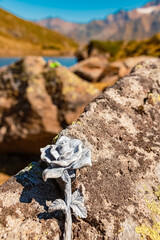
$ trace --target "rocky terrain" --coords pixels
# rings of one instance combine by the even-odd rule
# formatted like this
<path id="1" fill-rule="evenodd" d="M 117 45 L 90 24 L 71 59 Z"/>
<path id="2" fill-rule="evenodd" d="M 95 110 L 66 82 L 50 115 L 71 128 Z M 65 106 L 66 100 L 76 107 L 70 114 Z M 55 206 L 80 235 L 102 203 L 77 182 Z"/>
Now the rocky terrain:
<path id="1" fill-rule="evenodd" d="M 110 63 L 105 57 L 99 56 L 95 57 L 92 57 L 80 62 L 69 68 L 63 67 L 63 66 L 52 68 L 52 64 L 46 62 L 40 57 L 27 57 L 22 59 L 15 63 L 0 69 L 0 149 L 0 153 L 22 154 L 38 154 L 40 146 L 47 144 L 50 141 L 65 127 L 71 124 L 78 118 L 83 111 L 85 107 L 94 97 L 98 96 L 103 89 L 112 85 L 122 77 L 130 73 L 131 69 L 138 63 L 147 58 L 145 57 L 128 58 L 122 61 L 118 61 Z"/>
<path id="2" fill-rule="evenodd" d="M 160 42 L 160 35 L 159 33 L 155 35 L 148 39 L 143 40 L 139 41 L 135 40 L 129 41 L 108 41 L 110 40 L 105 41 L 93 40 L 83 47 L 81 47 L 77 50 L 75 54 L 79 62 L 89 57 L 96 56 L 103 56 L 109 60 L 111 62 L 118 60 L 124 59 L 128 57 L 133 57 L 145 55 L 146 56 L 160 57 L 160 48 L 159 50 Z"/>
<path id="3" fill-rule="evenodd" d="M 77 41 L 81 43 L 85 43 L 92 39 L 105 40 L 131 40 L 135 39 L 137 40 L 144 39 L 148 38 L 157 33 L 160 32 L 160 0 L 155 0 L 157 1 L 152 1 L 145 5 L 140 8 L 134 9 L 130 11 L 121 10 L 117 12 L 106 17 L 106 19 L 100 20 L 94 20 L 88 23 L 80 24 L 67 22 L 60 19 L 54 18 L 49 18 L 39 21 L 39 24 L 53 30 L 56 30 L 65 35 L 71 37 Z"/>
<path id="4" fill-rule="evenodd" d="M 109 62 L 107 55 L 97 55 L 86 59 L 69 68 L 61 66 L 53 68 L 54 64 L 50 60 L 47 64 L 41 57 L 27 57 L 7 67 L 2 67 L 0 70 L 0 150 L 1 157 L 0 162 L 0 184 L 2 183 L 32 161 L 32 159 L 39 160 L 39 148 L 46 145 L 49 142 L 57 135 L 59 131 L 70 124 L 74 124 L 77 119 L 83 111 L 85 107 L 94 97 L 98 96 L 103 89 L 113 85 L 122 77 L 130 73 L 132 68 L 138 63 L 146 59 L 146 56 L 136 57 L 113 62 Z"/>
<path id="5" fill-rule="evenodd" d="M 68 69 L 72 70 L 71 71 L 83 79 L 89 82 L 91 82 L 97 87 L 101 89 L 105 88 L 103 87 L 111 86 L 116 82 L 122 77 L 129 74 L 134 66 L 140 62 L 151 57 L 144 56 L 132 57 L 121 60 L 120 60 L 113 62 L 109 62 L 107 57 L 106 56 L 102 54 L 103 55 L 99 55 L 87 58 L 85 60 L 81 61 Z"/>
<path id="6" fill-rule="evenodd" d="M 113 239 L 124 240 L 158 240 L 160 237 L 160 230 L 159 226 L 160 216 L 159 206 L 160 186 L 159 187 L 160 175 L 160 158 L 159 154 L 160 138 L 160 65 L 160 60 L 156 59 L 149 59 L 137 65 L 132 71 L 131 74 L 118 81 L 113 87 L 107 89 L 87 106 L 84 112 L 76 123 L 63 130 L 60 134 L 73 138 L 77 138 L 81 139 L 85 146 L 91 150 L 92 156 L 93 166 L 86 169 L 79 170 L 73 188 L 78 188 L 81 184 L 85 195 L 85 201 L 88 211 L 88 216 L 85 220 L 77 219 L 73 219 L 73 240 L 79 240 L 89 239 L 92 240 L 109 240 Z M 62 198 L 60 188 L 51 181 L 43 182 L 41 175 L 43 170 L 40 163 L 34 162 L 24 169 L 0 187 L 0 212 L 1 216 L 0 221 L 0 238 L 8 240 L 11 239 L 53 239 L 55 240 L 62 239 L 62 235 L 64 223 L 63 215 L 55 216 L 56 215 L 46 213 L 52 199 Z"/>
<path id="7" fill-rule="evenodd" d="M 60 130 L 77 119 L 82 112 L 87 103 L 89 103 L 93 98 L 99 94 L 99 90 L 89 83 L 83 80 L 64 67 L 53 68 L 40 57 L 27 57 L 11 65 L 0 69 L 0 153 L 13 153 L 34 154 L 39 153 L 40 146 L 44 145 L 55 137 Z"/>

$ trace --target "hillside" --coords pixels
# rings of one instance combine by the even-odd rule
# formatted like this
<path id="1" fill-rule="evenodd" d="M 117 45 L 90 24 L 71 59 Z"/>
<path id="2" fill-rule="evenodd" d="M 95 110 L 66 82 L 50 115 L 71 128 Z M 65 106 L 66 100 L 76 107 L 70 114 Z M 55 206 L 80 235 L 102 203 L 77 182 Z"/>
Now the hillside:
<path id="1" fill-rule="evenodd" d="M 73 23 L 63 22 L 63 28 L 61 28 L 61 20 L 58 21 L 54 18 L 50 18 L 42 20 L 38 23 L 44 26 L 54 30 L 55 29 L 67 36 L 69 36 L 77 41 L 85 43 L 92 39 L 101 40 L 140 40 L 151 37 L 154 34 L 160 32 L 160 0 L 156 0 L 148 3 L 140 8 L 134 9 L 130 11 L 121 10 L 113 14 L 109 15 L 106 19 L 100 20 L 95 20 L 85 24 L 76 24 L 76 28 Z"/>
<path id="2" fill-rule="evenodd" d="M 129 57 L 141 56 L 143 55 L 156 57 L 160 57 L 160 33 L 157 34 L 156 34 L 150 38 L 143 40 L 135 41 L 137 40 L 125 41 L 105 41 L 93 40 L 88 43 L 89 44 L 84 47 L 83 51 L 85 51 L 89 53 L 89 55 L 92 55 L 92 52 L 96 49 L 98 50 L 99 54 L 109 53 L 110 55 L 109 61 L 114 61 L 119 59 L 123 59 Z"/>
<path id="3" fill-rule="evenodd" d="M 138 56 L 145 55 L 149 56 L 160 57 L 160 33 L 159 33 L 148 39 L 140 41 L 129 41 L 128 43 L 124 43 L 123 47 L 117 52 L 116 57 L 117 59 L 122 58 Z"/>
<path id="4" fill-rule="evenodd" d="M 0 47 L 1 51 L 0 52 L 0 56 L 22 56 L 30 54 L 35 55 L 66 55 L 73 54 L 77 46 L 77 45 L 74 41 L 63 35 L 54 31 L 47 29 L 36 24 L 28 21 L 23 20 L 7 12 L 0 8 Z"/>

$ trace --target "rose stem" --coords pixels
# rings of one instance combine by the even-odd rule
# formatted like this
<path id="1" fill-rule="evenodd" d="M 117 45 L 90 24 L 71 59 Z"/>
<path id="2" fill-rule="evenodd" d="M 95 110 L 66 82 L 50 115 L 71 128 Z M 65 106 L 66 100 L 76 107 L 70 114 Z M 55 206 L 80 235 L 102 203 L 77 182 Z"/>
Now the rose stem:
<path id="1" fill-rule="evenodd" d="M 72 230 L 72 220 L 70 207 L 71 199 L 71 179 L 69 175 L 67 170 L 66 169 L 65 173 L 68 181 L 67 182 L 65 186 L 65 201 L 67 208 L 67 210 L 65 214 L 65 231 L 63 236 L 64 238 L 64 240 L 71 240 Z"/>

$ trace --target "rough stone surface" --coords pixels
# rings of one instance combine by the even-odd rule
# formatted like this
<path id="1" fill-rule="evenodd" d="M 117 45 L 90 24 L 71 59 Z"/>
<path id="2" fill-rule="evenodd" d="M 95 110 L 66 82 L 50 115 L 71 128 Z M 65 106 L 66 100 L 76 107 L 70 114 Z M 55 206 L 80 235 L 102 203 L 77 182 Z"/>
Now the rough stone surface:
<path id="1" fill-rule="evenodd" d="M 114 62 L 109 65 L 112 67 L 117 68 L 119 69 L 118 73 L 119 77 L 124 77 L 124 76 L 129 74 L 133 68 L 134 66 L 143 61 L 149 59 L 153 57 L 145 56 L 137 56 L 135 57 L 129 57 L 125 59 L 117 61 Z"/>
<path id="2" fill-rule="evenodd" d="M 52 101 L 55 103 L 58 108 L 59 116 L 59 121 L 65 126 L 72 123 L 74 120 L 78 118 L 83 111 L 86 104 L 90 102 L 93 98 L 99 95 L 100 91 L 90 83 L 81 79 L 81 78 L 74 74 L 65 67 L 62 66 L 57 68 L 51 69 L 46 73 L 45 77 L 47 84 L 46 82 L 46 87 L 50 96 L 52 97 Z"/>
<path id="3" fill-rule="evenodd" d="M 99 92 L 95 87 L 79 78 L 67 69 L 63 68 L 55 70 L 46 65 L 48 64 L 40 57 L 27 57 L 11 65 L 0 70 L 0 152 L 6 153 L 39 153 L 39 146 L 46 145 L 48 141 L 51 141 L 56 134 L 64 127 L 64 120 L 66 125 L 76 119 L 82 113 L 84 108 Z M 57 77 L 55 73 L 55 77 L 59 80 L 59 84 L 57 88 L 55 78 L 49 80 L 52 84 L 48 93 L 47 89 L 48 87 L 47 83 L 46 76 L 50 72 L 50 79 L 52 76 L 54 71 L 61 72 Z M 73 93 L 76 98 L 76 104 L 72 97 L 69 100 L 69 91 L 74 91 Z M 59 76 L 61 74 L 64 78 L 65 83 L 63 83 Z M 70 83 L 71 77 L 75 81 L 74 85 Z M 63 116 L 68 117 L 66 122 Z M 56 89 L 51 87 L 56 85 Z M 70 104 L 73 108 L 69 108 Z M 81 87 L 77 87 L 79 84 Z M 65 103 L 62 105 L 62 101 Z"/>
<path id="4" fill-rule="evenodd" d="M 47 215 L 46 211 L 47 207 L 47 204 L 50 204 L 52 199 L 56 199 L 59 195 L 55 187 L 52 182 L 44 183 L 41 177 L 42 170 L 37 162 L 32 162 L 29 166 L 22 170 L 19 174 L 12 178 L 2 185 L 1 190 L 0 200 L 1 204 L 0 218 L 0 239 L 36 239 L 52 239 L 59 240 L 60 231 L 56 219 L 46 219 Z M 7 191 L 9 196 L 6 198 Z"/>
<path id="5" fill-rule="evenodd" d="M 120 60 L 113 62 L 109 62 L 107 58 L 105 56 L 99 55 L 100 56 L 90 57 L 78 63 L 71 67 L 70 66 L 70 70 L 83 79 L 90 82 L 96 83 L 99 89 L 104 89 L 104 84 L 105 82 L 105 87 L 108 87 L 114 85 L 118 80 L 131 72 L 132 68 L 140 62 L 150 58 L 152 57 L 142 56 L 132 57 L 121 60 Z"/>
<path id="6" fill-rule="evenodd" d="M 73 239 L 78 240 L 138 240 L 142 239 L 149 240 L 156 240 L 160 239 L 160 199 L 160 187 L 159 183 L 160 179 L 160 123 L 160 60 L 156 59 L 150 59 L 136 66 L 130 74 L 119 81 L 112 87 L 107 89 L 97 98 L 88 105 L 78 122 L 63 130 L 60 135 L 65 135 L 74 138 L 78 138 L 82 140 L 85 146 L 91 149 L 93 165 L 91 168 L 85 168 L 77 172 L 77 179 L 73 185 L 73 189 L 81 186 L 85 194 L 86 204 L 88 211 L 88 217 L 83 220 L 77 220 L 73 219 Z M 60 190 L 57 185 L 52 184 L 51 182 L 43 183 L 41 177 L 41 169 L 38 163 L 30 166 L 1 186 L 0 191 L 1 230 L 0 235 L 2 239 L 43 239 L 60 239 L 63 228 L 64 221 L 63 216 L 51 219 L 46 213 L 47 207 L 51 199 L 59 198 Z"/>
<path id="7" fill-rule="evenodd" d="M 99 56 L 97 57 L 91 57 L 84 60 L 78 63 L 71 67 L 70 66 L 70 70 L 76 74 L 83 79 L 84 79 L 90 82 L 94 82 L 98 81 L 99 78 L 102 73 L 107 65 L 108 65 L 108 61 L 105 57 Z"/>
<path id="8" fill-rule="evenodd" d="M 57 106 L 53 104 L 50 97 L 47 92 L 45 88 L 45 80 L 42 75 L 46 62 L 40 57 L 27 57 L 11 65 L 1 72 L 0 77 L 1 80 L 0 85 L 0 152 L 25 152 L 29 153 L 34 152 L 38 152 L 38 148 L 43 142 L 47 142 L 47 139 L 52 139 L 56 132 L 62 130 L 57 116 L 58 112 Z"/>

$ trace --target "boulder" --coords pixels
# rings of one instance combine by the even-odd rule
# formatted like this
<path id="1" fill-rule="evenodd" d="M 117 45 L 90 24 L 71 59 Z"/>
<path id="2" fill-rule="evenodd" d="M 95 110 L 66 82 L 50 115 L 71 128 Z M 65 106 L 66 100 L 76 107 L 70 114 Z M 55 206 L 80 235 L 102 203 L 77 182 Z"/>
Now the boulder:
<path id="1" fill-rule="evenodd" d="M 81 186 L 85 195 L 85 201 L 88 211 L 88 216 L 85 220 L 79 219 L 77 220 L 73 218 L 73 240 L 80 240 L 88 239 L 93 240 L 109 240 L 113 239 L 124 240 L 158 240 L 160 237 L 159 230 L 160 212 L 159 208 L 160 204 L 160 158 L 159 154 L 160 138 L 160 89 L 160 60 L 156 59 L 149 59 L 135 67 L 129 76 L 125 77 L 116 83 L 112 88 L 108 88 L 97 98 L 88 105 L 78 122 L 63 130 L 59 135 L 63 135 L 81 139 L 85 146 L 91 150 L 92 156 L 93 166 L 89 168 L 85 168 L 78 171 L 76 180 L 73 185 L 73 189 Z M 0 238 L 8 240 L 13 239 L 19 240 L 36 239 L 53 239 L 58 240 L 62 238 L 64 222 L 63 215 L 58 216 L 47 213 L 47 208 L 53 200 L 60 198 L 60 187 L 49 179 L 45 184 L 42 180 L 41 175 L 43 170 L 39 163 L 32 163 L 27 167 L 0 187 L 0 212 L 1 216 L 0 221 Z"/>
<path id="2" fill-rule="evenodd" d="M 134 66 L 140 62 L 145 60 L 146 59 L 150 59 L 151 57 L 144 56 L 132 57 L 121 60 L 120 60 L 113 62 L 108 62 L 107 58 L 103 56 L 99 55 L 100 56 L 96 56 L 90 57 L 78 63 L 71 67 L 70 66 L 70 70 L 83 79 L 90 82 L 106 82 L 106 86 L 111 86 L 122 77 L 129 74 Z"/>
<path id="3" fill-rule="evenodd" d="M 98 81 L 98 80 L 100 76 L 103 72 L 105 68 L 108 64 L 108 60 L 106 58 L 99 56 L 97 57 L 91 57 L 84 60 L 78 63 L 71 67 L 70 68 L 71 71 L 83 79 L 88 81 L 90 82 L 94 82 Z"/>
<path id="4" fill-rule="evenodd" d="M 50 97 L 47 92 L 45 88 L 45 80 L 42 75 L 42 72 L 46 64 L 44 60 L 40 57 L 27 57 L 7 67 L 4 71 L 0 73 L 0 80 L 1 78 L 0 87 L 0 152 L 7 153 L 11 152 L 32 153 L 38 152 L 40 145 L 46 143 L 49 139 L 51 140 L 56 133 L 61 130 L 61 127 L 57 117 L 58 113 L 57 106 L 53 104 Z"/>
<path id="5" fill-rule="evenodd" d="M 134 66 L 143 61 L 147 59 L 149 59 L 153 57 L 145 56 L 138 56 L 136 57 L 129 57 L 125 59 L 116 61 L 110 64 L 111 69 L 112 68 L 117 68 L 118 70 L 119 68 L 118 73 L 119 78 L 124 77 L 124 76 L 129 74 L 133 68 Z"/>
<path id="6" fill-rule="evenodd" d="M 81 48 L 77 50 L 75 54 L 76 58 L 77 58 L 78 62 L 82 61 L 88 58 L 88 52 L 87 48 Z"/>
<path id="7" fill-rule="evenodd" d="M 66 77 L 67 69 L 61 67 L 61 84 L 64 76 L 65 87 L 62 86 L 59 92 L 55 91 L 48 93 L 47 88 L 47 83 L 45 77 L 50 70 L 52 70 L 41 57 L 26 57 L 11 65 L 2 69 L 0 72 L 0 144 L 0 152 L 7 153 L 29 153 L 27 154 L 39 153 L 40 146 L 48 144 L 46 143 L 52 140 L 55 135 L 61 130 L 64 125 L 64 119 L 62 117 L 62 111 L 65 117 L 65 110 L 60 102 L 64 101 L 68 101 L 64 103 L 67 111 L 72 111 L 67 116 L 67 120 L 65 124 L 70 123 L 80 115 L 87 103 L 93 99 L 99 92 L 96 88 L 89 84 L 84 83 L 84 87 L 72 87 L 69 78 L 67 84 L 67 76 L 70 77 L 70 75 L 78 79 L 76 84 L 83 85 L 83 81 L 72 73 L 68 73 Z M 70 98 L 76 96 L 77 101 Z M 68 107 L 69 105 L 72 105 L 72 109 Z M 69 96 L 65 98 L 65 100 L 63 96 Z M 77 105 L 75 106 L 72 102 L 73 102 Z M 59 77 L 56 78 L 60 81 Z"/>
<path id="8" fill-rule="evenodd" d="M 90 102 L 93 98 L 99 95 L 100 91 L 90 83 L 87 82 L 83 80 L 79 77 L 71 72 L 66 67 L 62 66 L 57 68 L 51 69 L 45 74 L 46 83 L 46 87 L 50 96 L 52 97 L 52 101 L 55 103 L 58 108 L 59 114 L 59 119 L 61 123 L 64 127 L 65 126 L 72 123 L 72 122 L 78 118 L 83 111 L 86 104 Z"/>

